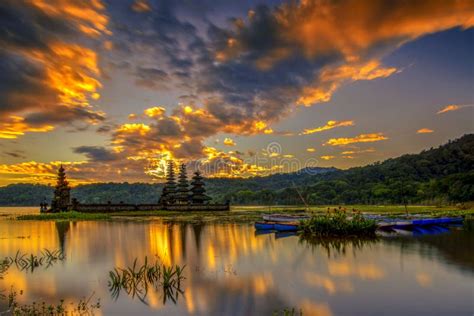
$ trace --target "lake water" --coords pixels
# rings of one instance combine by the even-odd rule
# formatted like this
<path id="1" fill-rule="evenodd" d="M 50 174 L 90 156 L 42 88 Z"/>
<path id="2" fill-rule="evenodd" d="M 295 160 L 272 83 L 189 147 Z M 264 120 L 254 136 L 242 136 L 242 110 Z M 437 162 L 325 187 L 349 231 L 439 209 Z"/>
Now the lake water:
<path id="1" fill-rule="evenodd" d="M 30 303 L 34 301 L 58 302 L 61 298 L 71 302 L 90 295 L 101 300 L 101 307 L 97 314 L 112 315 L 271 315 L 274 311 L 294 307 L 307 315 L 474 315 L 474 234 L 455 229 L 448 233 L 425 236 L 382 237 L 377 240 L 335 243 L 308 243 L 295 236 L 256 235 L 251 224 L 213 224 L 203 225 L 177 224 L 169 225 L 156 221 L 53 222 L 0 220 L 0 257 L 15 256 L 16 252 L 39 254 L 42 249 L 63 249 L 66 259 L 48 267 L 40 267 L 32 271 L 21 271 L 13 265 L 0 281 L 0 291 L 7 295 L 12 285 L 24 294 L 18 296 L 19 303 Z M 158 256 L 164 264 L 186 264 L 182 293 L 174 304 L 169 298 L 164 304 L 162 291 L 149 290 L 144 303 L 122 292 L 117 299 L 112 298 L 108 285 L 110 270 L 131 265 L 136 257 L 141 262 L 145 256 L 151 258 Z M 3 300 L 0 304 L 1 312 L 7 308 Z"/>

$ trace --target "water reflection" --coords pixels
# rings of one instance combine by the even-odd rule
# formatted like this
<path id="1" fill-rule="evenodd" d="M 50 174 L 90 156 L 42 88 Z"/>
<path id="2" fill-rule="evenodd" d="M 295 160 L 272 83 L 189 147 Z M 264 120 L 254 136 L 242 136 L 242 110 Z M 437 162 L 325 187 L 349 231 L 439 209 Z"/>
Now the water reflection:
<path id="1" fill-rule="evenodd" d="M 19 273 L 13 270 L 6 274 L 1 286 L 12 284 L 26 293 L 20 298 L 26 302 L 41 300 L 73 299 L 86 296 L 93 292 L 102 299 L 102 313 L 107 314 L 153 314 L 158 310 L 167 315 L 271 315 L 274 311 L 292 307 L 303 310 L 304 315 L 373 314 L 409 314 L 436 311 L 442 314 L 471 313 L 473 308 L 470 302 L 474 268 L 472 255 L 473 234 L 462 232 L 425 237 L 385 238 L 366 240 L 330 240 L 302 241 L 296 236 L 256 235 L 251 225 L 216 224 L 212 225 L 166 224 L 157 221 L 145 222 L 112 221 L 106 222 L 34 222 L 0 221 L 0 253 L 4 256 L 13 255 L 19 250 L 25 253 L 37 253 L 45 248 L 62 250 L 66 256 L 65 260 L 47 270 L 32 274 Z M 125 295 L 115 301 L 108 291 L 109 270 L 115 267 L 128 267 L 137 258 L 158 257 L 164 265 L 186 265 L 183 293 L 175 304 L 164 303 L 160 291 L 148 291 L 146 305 Z M 387 304 L 391 306 L 391 311 L 387 312 Z M 459 293 L 454 297 L 448 293 Z"/>

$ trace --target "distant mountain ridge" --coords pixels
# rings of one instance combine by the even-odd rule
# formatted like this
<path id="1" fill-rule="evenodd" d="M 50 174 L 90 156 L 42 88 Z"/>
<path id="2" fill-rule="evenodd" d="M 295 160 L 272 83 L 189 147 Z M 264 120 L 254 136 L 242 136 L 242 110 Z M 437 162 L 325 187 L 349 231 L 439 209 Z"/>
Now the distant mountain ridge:
<path id="1" fill-rule="evenodd" d="M 235 204 L 301 204 L 300 192 L 309 204 L 402 203 L 406 202 L 417 203 L 440 203 L 474 201 L 474 134 L 468 134 L 438 147 L 423 151 L 418 154 L 409 154 L 368 165 L 344 170 L 333 168 L 305 168 L 296 172 L 275 174 L 267 176 L 241 179 L 213 178 L 206 180 L 207 193 L 216 201 L 221 202 L 228 200 Z M 84 203 L 112 202 L 141 203 L 156 203 L 162 189 L 162 184 L 132 183 L 99 183 L 78 186 L 72 190 L 72 195 Z M 31 184 L 13 184 L 0 188 L 0 205 L 37 205 L 44 199 L 51 200 L 53 187 Z"/>

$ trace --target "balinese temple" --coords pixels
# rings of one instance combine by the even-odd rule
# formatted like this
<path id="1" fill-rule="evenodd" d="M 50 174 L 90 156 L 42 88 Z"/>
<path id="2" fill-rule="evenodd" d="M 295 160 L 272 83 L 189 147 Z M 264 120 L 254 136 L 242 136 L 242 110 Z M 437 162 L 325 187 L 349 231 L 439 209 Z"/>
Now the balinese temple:
<path id="1" fill-rule="evenodd" d="M 179 204 L 189 204 L 191 201 L 188 179 L 187 178 L 186 165 L 182 164 L 180 168 L 180 171 L 178 179 L 176 198 L 176 203 Z"/>
<path id="2" fill-rule="evenodd" d="M 63 168 L 62 164 L 58 170 L 57 183 L 55 187 L 53 199 L 51 203 L 51 211 L 56 212 L 67 211 L 71 203 L 71 195 L 70 193 L 71 189 L 67 180 L 66 181 L 66 176 L 64 166 Z"/>
<path id="3" fill-rule="evenodd" d="M 71 199 L 71 189 L 67 180 L 64 167 L 61 165 L 58 170 L 57 183 L 55 187 L 53 199 L 51 203 L 51 208 L 47 209 L 47 203 L 41 203 L 41 212 L 52 212 L 75 211 L 89 213 L 102 213 L 126 211 L 153 211 L 162 210 L 185 211 L 228 211 L 230 207 L 229 203 L 223 204 L 210 204 L 211 198 L 205 194 L 204 180 L 199 171 L 195 172 L 190 185 L 187 176 L 186 165 L 182 164 L 180 167 L 177 183 L 175 179 L 175 165 L 173 161 L 169 161 L 167 167 L 166 181 L 160 198 L 158 204 L 129 204 L 118 201 L 106 201 L 96 204 L 85 204 L 81 203 L 76 199 Z"/>
<path id="4" fill-rule="evenodd" d="M 193 181 L 191 183 L 192 187 L 191 190 L 192 194 L 191 196 L 191 200 L 193 204 L 208 204 L 211 199 L 210 197 L 205 194 L 205 190 L 204 186 L 203 177 L 201 176 L 199 171 L 196 171 L 193 177 Z"/>

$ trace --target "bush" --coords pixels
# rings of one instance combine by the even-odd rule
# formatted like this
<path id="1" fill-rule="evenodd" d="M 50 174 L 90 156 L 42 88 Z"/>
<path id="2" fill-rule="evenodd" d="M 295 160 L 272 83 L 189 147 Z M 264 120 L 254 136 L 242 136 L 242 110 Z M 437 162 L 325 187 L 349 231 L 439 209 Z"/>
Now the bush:
<path id="1" fill-rule="evenodd" d="M 314 236 L 361 236 L 374 235 L 377 227 L 375 220 L 366 219 L 359 213 L 355 213 L 351 218 L 347 216 L 346 212 L 342 210 L 335 210 L 335 213 L 328 213 L 325 215 L 315 215 L 308 220 L 302 221 L 300 226 L 303 234 Z"/>

